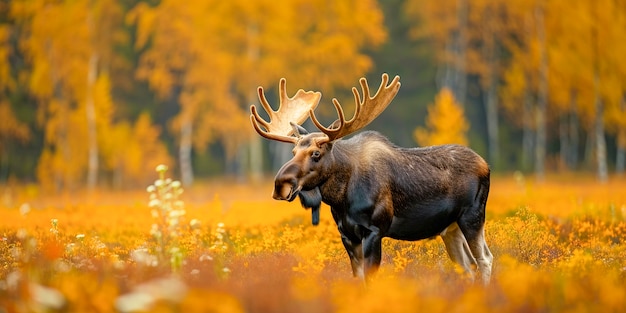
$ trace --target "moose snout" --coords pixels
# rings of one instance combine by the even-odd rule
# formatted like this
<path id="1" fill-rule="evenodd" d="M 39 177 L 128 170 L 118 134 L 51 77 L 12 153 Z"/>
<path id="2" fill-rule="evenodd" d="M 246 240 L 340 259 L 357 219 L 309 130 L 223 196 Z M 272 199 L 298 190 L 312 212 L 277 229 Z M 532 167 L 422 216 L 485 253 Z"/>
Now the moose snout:
<path id="1" fill-rule="evenodd" d="M 299 192 L 299 188 L 297 188 L 297 179 L 293 176 L 289 177 L 276 178 L 275 182 L 275 186 L 273 196 L 274 199 L 278 200 L 282 200 L 293 201 Z"/>
<path id="2" fill-rule="evenodd" d="M 288 162 L 279 170 L 275 178 L 275 186 L 273 196 L 274 199 L 278 200 L 282 200 L 293 201 L 296 197 L 299 191 L 297 174 L 299 171 L 299 166 L 293 163 Z"/>

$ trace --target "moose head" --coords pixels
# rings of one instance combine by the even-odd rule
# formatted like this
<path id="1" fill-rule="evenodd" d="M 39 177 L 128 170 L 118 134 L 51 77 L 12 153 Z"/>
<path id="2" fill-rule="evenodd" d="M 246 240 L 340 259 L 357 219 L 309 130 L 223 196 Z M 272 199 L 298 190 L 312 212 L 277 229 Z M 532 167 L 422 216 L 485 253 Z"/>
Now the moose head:
<path id="1" fill-rule="evenodd" d="M 356 88 L 352 87 L 356 108 L 353 118 L 347 121 L 342 107 L 336 98 L 332 99 L 339 118 L 329 126 L 325 127 L 319 122 L 314 111 L 320 101 L 321 93 L 317 92 L 306 92 L 300 88 L 292 98 L 287 96 L 285 79 L 280 79 L 279 90 L 280 102 L 278 110 L 274 111 L 266 100 L 262 86 L 258 88 L 258 93 L 261 104 L 269 116 L 270 122 L 265 121 L 257 112 L 256 106 L 251 106 L 251 122 L 257 132 L 262 136 L 268 139 L 294 144 L 293 158 L 282 166 L 275 178 L 274 199 L 292 201 L 303 191 L 309 191 L 314 189 L 321 183 L 327 180 L 329 176 L 329 167 L 334 164 L 329 152 L 332 148 L 334 141 L 353 133 L 363 128 L 381 114 L 397 94 L 401 85 L 397 76 L 388 84 L 389 78 L 388 74 L 383 74 L 381 85 L 374 96 L 370 96 L 370 92 L 366 78 L 359 79 L 363 95 L 362 98 Z M 309 117 L 320 131 L 310 133 L 300 125 Z"/>

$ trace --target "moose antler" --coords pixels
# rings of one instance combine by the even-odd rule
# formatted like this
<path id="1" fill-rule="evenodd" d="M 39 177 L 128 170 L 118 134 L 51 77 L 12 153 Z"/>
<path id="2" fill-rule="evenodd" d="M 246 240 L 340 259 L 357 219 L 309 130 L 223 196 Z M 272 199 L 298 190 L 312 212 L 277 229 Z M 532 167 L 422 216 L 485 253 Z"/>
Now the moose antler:
<path id="1" fill-rule="evenodd" d="M 329 142 L 348 135 L 364 127 L 374 120 L 378 115 L 382 113 L 394 98 L 398 92 L 400 87 L 399 76 L 395 76 L 392 82 L 388 85 L 389 76 L 385 73 L 382 76 L 382 82 L 376 94 L 370 98 L 370 92 L 366 78 L 361 78 L 360 82 L 363 94 L 363 101 L 356 88 L 352 87 L 356 105 L 356 109 L 353 117 L 350 121 L 346 121 L 343 110 L 336 97 L 332 101 L 336 109 L 339 119 L 328 128 L 323 126 L 316 117 L 313 108 L 309 113 L 312 121 L 320 131 L 326 134 L 328 138 L 317 143 Z"/>
<path id="2" fill-rule="evenodd" d="M 259 135 L 268 139 L 273 140 L 290 143 L 296 143 L 298 138 L 291 136 L 294 132 L 293 123 L 300 125 L 309 117 L 309 112 L 316 108 L 320 100 L 321 96 L 320 92 L 305 91 L 300 88 L 292 98 L 287 97 L 286 86 L 286 78 L 281 78 L 279 85 L 279 94 L 280 100 L 278 110 L 274 111 L 266 100 L 262 86 L 258 88 L 258 96 L 261 104 L 270 117 L 270 123 L 259 116 L 255 105 L 250 105 L 251 114 L 250 118 L 253 126 Z M 261 126 L 266 129 L 261 130 Z"/>

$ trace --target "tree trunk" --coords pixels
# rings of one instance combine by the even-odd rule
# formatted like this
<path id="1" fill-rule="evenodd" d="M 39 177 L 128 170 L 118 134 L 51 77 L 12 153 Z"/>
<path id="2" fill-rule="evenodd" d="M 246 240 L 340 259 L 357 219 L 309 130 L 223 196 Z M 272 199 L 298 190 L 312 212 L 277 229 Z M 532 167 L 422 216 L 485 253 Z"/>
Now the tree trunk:
<path id="1" fill-rule="evenodd" d="M 623 175 L 625 170 L 626 164 L 626 129 L 624 125 L 619 125 L 618 127 L 616 139 L 616 145 L 617 149 L 616 154 L 616 163 L 615 172 L 619 175 Z M 626 115 L 626 95 L 622 98 L 620 107 L 622 116 Z"/>
<path id="2" fill-rule="evenodd" d="M 468 0 L 457 0 L 457 17 L 459 24 L 458 33 L 455 46 L 456 46 L 456 61 L 455 90 L 455 97 L 462 107 L 465 106 L 467 90 L 466 60 L 467 46 L 468 19 L 469 9 Z"/>
<path id="3" fill-rule="evenodd" d="M 498 101 L 497 85 L 498 81 L 498 74 L 497 63 L 499 58 L 499 54 L 494 33 L 496 30 L 492 25 L 493 21 L 488 20 L 484 21 L 482 58 L 487 65 L 487 71 L 481 79 L 486 80 L 486 89 L 484 95 L 484 101 L 486 116 L 488 139 L 489 162 L 497 169 L 499 165 L 499 144 Z M 488 8 L 485 15 L 487 19 L 493 19 L 493 14 L 492 15 Z"/>
<path id="4" fill-rule="evenodd" d="M 250 177 L 253 181 L 257 181 L 261 179 L 263 171 L 263 148 L 261 139 L 259 136 L 253 135 L 249 143 L 249 169 Z M 256 25 L 248 25 L 247 32 L 248 39 L 247 52 L 247 56 L 251 64 L 256 64 L 259 58 L 260 50 L 256 39 L 258 36 L 259 31 Z M 253 103 L 256 97 L 256 93 L 252 92 L 247 97 L 248 103 Z M 252 86 L 248 90 L 255 90 Z"/>
<path id="5" fill-rule="evenodd" d="M 574 91 L 572 91 L 571 102 L 570 106 L 569 125 L 569 144 L 568 159 L 568 165 L 570 169 L 575 169 L 578 167 L 579 157 L 579 133 L 580 123 L 578 118 L 577 99 L 577 93 Z"/>
<path id="6" fill-rule="evenodd" d="M 617 140 L 616 163 L 615 170 L 616 174 L 620 175 L 620 176 L 624 174 L 626 163 L 626 130 L 621 129 L 618 133 L 616 140 Z"/>
<path id="7" fill-rule="evenodd" d="M 604 111 L 604 105 L 598 93 L 596 93 L 595 108 L 596 106 L 596 115 L 594 128 L 596 141 L 596 150 L 597 172 L 598 180 L 603 183 L 608 180 L 607 155 L 606 150 L 606 144 L 604 123 L 603 119 Z"/>
<path id="8" fill-rule="evenodd" d="M 456 17 L 459 25 L 446 41 L 445 48 L 445 55 L 450 57 L 445 60 L 443 67 L 438 69 L 436 79 L 437 87 L 439 90 L 445 87 L 450 89 L 458 103 L 462 108 L 465 106 L 467 89 L 466 61 L 467 39 L 467 31 L 468 9 L 467 0 L 457 0 L 457 6 Z"/>
<path id="9" fill-rule="evenodd" d="M 569 132 L 569 118 L 570 114 L 566 113 L 561 115 L 559 119 L 559 136 L 560 146 L 559 144 L 560 149 L 559 156 L 560 164 L 564 169 L 569 170 L 568 156 L 571 149 L 570 147 Z"/>
<path id="10" fill-rule="evenodd" d="M 194 178 L 191 153 L 192 155 L 192 140 L 193 130 L 192 125 L 191 118 L 185 115 L 183 115 L 181 123 L 180 136 L 179 157 L 181 177 L 181 183 L 185 186 L 190 186 L 193 184 Z M 185 114 L 184 112 L 181 114 Z"/>
<path id="11" fill-rule="evenodd" d="M 546 118 L 548 98 L 548 64 L 546 46 L 544 15 L 543 8 L 537 5 L 535 9 L 535 17 L 537 25 L 537 36 L 539 40 L 540 57 L 538 90 L 537 103 L 537 107 L 535 113 L 536 130 L 537 134 L 535 149 L 535 172 L 537 180 L 542 181 L 545 177 L 545 166 L 547 139 Z"/>
<path id="12" fill-rule="evenodd" d="M 606 144 L 604 122 L 604 104 L 601 98 L 600 91 L 600 65 L 599 46 L 597 22 L 597 8 L 595 4 L 592 11 L 593 17 L 593 24 L 591 29 L 592 45 L 592 58 L 594 74 L 594 82 L 595 114 L 594 133 L 596 141 L 596 151 L 597 171 L 598 181 L 605 183 L 608 179 Z"/>
<path id="13" fill-rule="evenodd" d="M 270 142 L 270 147 L 272 154 L 272 171 L 276 171 L 285 163 L 290 160 L 292 156 L 291 151 L 294 147 L 292 145 L 280 142 L 275 142 Z"/>
<path id="14" fill-rule="evenodd" d="M 94 52 L 90 57 L 88 66 L 87 81 L 86 104 L 86 117 L 88 132 L 87 130 L 88 140 L 88 161 L 87 184 L 87 188 L 92 191 L 96 186 L 97 182 L 98 168 L 98 157 L 99 153 L 97 137 L 97 129 L 96 114 L 94 94 L 94 88 L 96 83 L 97 73 L 98 55 Z"/>
<path id="15" fill-rule="evenodd" d="M 530 93 L 527 89 L 525 92 L 523 107 L 523 113 L 522 120 L 523 118 L 522 159 L 522 168 L 525 170 L 531 170 L 533 163 L 533 155 L 534 137 L 535 133 L 532 126 L 533 122 L 532 100 Z"/>
<path id="16" fill-rule="evenodd" d="M 495 81 L 495 77 L 493 77 L 487 92 L 485 103 L 486 107 L 487 129 L 488 133 L 488 137 L 489 161 L 497 168 L 499 164 L 499 157 L 500 153 L 499 142 L 499 129 L 498 112 L 497 108 L 498 104 L 497 95 L 497 90 Z"/>

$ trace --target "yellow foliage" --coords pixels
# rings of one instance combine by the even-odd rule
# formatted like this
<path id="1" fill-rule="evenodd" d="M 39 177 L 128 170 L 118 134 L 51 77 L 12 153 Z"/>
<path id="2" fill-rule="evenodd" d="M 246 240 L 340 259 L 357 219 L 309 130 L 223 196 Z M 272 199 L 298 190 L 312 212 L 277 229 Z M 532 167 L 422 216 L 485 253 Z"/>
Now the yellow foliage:
<path id="1" fill-rule="evenodd" d="M 106 167 L 113 172 L 115 183 L 119 185 L 134 186 L 139 186 L 149 183 L 152 176 L 153 169 L 159 164 L 171 164 L 171 159 L 165 146 L 159 139 L 160 133 L 160 129 L 156 126 L 152 124 L 150 116 L 146 113 L 142 113 L 132 127 L 126 122 L 121 122 L 113 125 L 111 130 L 102 134 L 101 140 L 102 152 Z"/>
<path id="2" fill-rule="evenodd" d="M 31 135 L 28 126 L 17 119 L 14 114 L 9 103 L 4 101 L 0 100 L 0 116 L 4 117 L 0 125 L 0 152 L 2 152 L 4 143 L 13 138 L 23 142 L 29 140 Z M 1 89 L 1 82 L 0 87 Z"/>
<path id="3" fill-rule="evenodd" d="M 425 146 L 445 144 L 455 144 L 468 145 L 466 133 L 469 129 L 469 124 L 466 119 L 462 107 L 456 101 L 451 91 L 447 88 L 443 88 L 436 97 L 434 104 L 428 107 L 428 115 L 426 121 L 426 129 L 419 127 L 414 131 L 414 137 L 418 144 Z"/>

